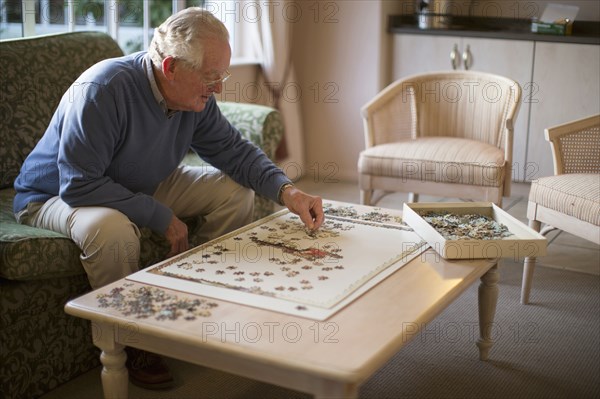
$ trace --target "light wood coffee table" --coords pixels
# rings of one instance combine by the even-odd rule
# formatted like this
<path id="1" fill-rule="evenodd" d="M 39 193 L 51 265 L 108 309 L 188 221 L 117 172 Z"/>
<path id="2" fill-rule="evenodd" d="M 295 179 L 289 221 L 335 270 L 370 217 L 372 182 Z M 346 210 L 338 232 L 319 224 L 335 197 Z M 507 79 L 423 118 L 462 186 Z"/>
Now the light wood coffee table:
<path id="1" fill-rule="evenodd" d="M 326 321 L 317 321 L 147 285 L 127 280 L 121 280 L 69 302 L 65 308 L 69 314 L 92 321 L 94 343 L 102 350 L 102 382 L 105 398 L 126 398 L 128 394 L 128 379 L 124 346 L 131 346 L 203 366 L 313 394 L 317 397 L 357 397 L 359 385 L 381 367 L 422 329 L 479 278 L 479 321 L 480 337 L 477 343 L 480 360 L 486 360 L 492 344 L 490 335 L 498 296 L 498 272 L 496 260 L 470 260 L 446 261 L 430 249 L 404 266 Z M 107 307 L 104 299 L 133 292 L 143 292 L 147 295 L 135 306 L 129 305 L 123 308 Z M 154 308 L 148 307 L 148 300 L 154 304 Z"/>

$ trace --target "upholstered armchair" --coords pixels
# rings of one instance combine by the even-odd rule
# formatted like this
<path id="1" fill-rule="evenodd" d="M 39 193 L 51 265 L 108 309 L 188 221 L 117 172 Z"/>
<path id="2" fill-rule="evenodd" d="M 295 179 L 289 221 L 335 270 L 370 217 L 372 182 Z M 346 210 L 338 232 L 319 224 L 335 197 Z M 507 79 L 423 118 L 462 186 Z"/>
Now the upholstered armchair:
<path id="1" fill-rule="evenodd" d="M 510 196 L 513 135 L 513 127 L 520 103 L 521 89 L 518 83 L 510 79 L 492 74 L 470 71 L 450 71 L 415 75 L 396 81 L 379 93 L 362 108 L 366 149 L 359 154 L 358 169 L 362 204 L 373 205 L 382 197 L 374 198 L 373 193 L 409 192 L 409 202 L 417 201 L 419 194 L 493 202 L 500 206 L 503 196 Z"/>
<path id="2" fill-rule="evenodd" d="M 545 139 L 550 142 L 554 164 L 554 176 L 539 178 L 531 183 L 527 213 L 530 227 L 544 235 L 556 228 L 600 245 L 600 114 L 590 117 L 562 124 L 545 130 Z M 534 270 L 536 262 L 536 257 L 526 257 L 524 263 L 524 268 L 520 303 L 528 304 Z M 541 229 L 542 222 L 546 227 Z"/>

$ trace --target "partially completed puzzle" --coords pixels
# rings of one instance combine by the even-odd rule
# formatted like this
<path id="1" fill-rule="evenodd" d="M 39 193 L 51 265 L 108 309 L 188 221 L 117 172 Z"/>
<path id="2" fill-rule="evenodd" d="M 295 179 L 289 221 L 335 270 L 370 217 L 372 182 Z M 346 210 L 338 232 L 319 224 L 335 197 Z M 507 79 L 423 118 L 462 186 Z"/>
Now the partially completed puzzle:
<path id="1" fill-rule="evenodd" d="M 426 245 L 417 234 L 386 213 L 372 210 L 362 214 L 351 206 L 336 207 L 325 205 L 326 220 L 318 232 L 307 231 L 299 217 L 285 210 L 149 268 L 131 275 L 129 279 L 163 287 L 318 320 L 326 319 L 422 252 Z"/>

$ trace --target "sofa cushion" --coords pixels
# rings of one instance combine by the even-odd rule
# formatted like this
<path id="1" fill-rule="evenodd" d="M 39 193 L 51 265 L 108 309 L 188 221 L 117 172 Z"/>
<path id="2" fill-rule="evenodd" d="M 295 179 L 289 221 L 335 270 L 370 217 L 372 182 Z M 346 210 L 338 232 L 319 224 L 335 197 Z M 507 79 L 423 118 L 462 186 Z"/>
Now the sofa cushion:
<path id="1" fill-rule="evenodd" d="M 23 225 L 17 223 L 12 212 L 12 205 L 14 194 L 14 189 L 1 189 L 0 194 L 0 223 L 2 227 L 0 231 L 0 258 L 2 262 L 0 269 L 0 277 L 12 280 L 24 280 L 48 278 L 52 277 L 76 275 L 84 272 L 79 259 L 80 250 L 68 237 L 52 231 Z"/>
<path id="2" fill-rule="evenodd" d="M 425 137 L 416 139 L 402 140 L 397 142 L 375 146 L 362 151 L 359 157 L 358 165 L 359 173 L 364 174 L 417 180 L 498 187 L 504 182 L 504 151 L 494 146 L 482 142 L 459 138 L 439 137 Z"/>
<path id="3" fill-rule="evenodd" d="M 62 234 L 17 223 L 12 212 L 12 202 L 15 193 L 13 189 L 1 189 L 0 194 L 0 260 L 0 278 L 11 280 L 33 280 L 72 276 L 85 273 L 79 259 L 80 251 L 74 242 Z M 141 228 L 139 268 L 143 268 L 165 259 L 170 247 L 166 239 L 147 228 Z M 201 221 L 196 218 L 189 218 L 184 220 L 188 226 L 190 246 L 195 246 L 201 243 L 195 233 L 201 225 Z"/>

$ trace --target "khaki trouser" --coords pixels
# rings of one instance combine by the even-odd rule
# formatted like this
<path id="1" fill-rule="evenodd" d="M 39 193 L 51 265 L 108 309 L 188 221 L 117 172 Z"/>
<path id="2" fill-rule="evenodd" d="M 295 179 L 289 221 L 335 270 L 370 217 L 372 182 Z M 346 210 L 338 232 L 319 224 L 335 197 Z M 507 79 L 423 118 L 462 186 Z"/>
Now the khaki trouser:
<path id="1" fill-rule="evenodd" d="M 92 206 L 72 208 L 57 196 L 43 203 L 30 203 L 25 210 L 18 213 L 17 220 L 21 223 L 58 232 L 70 237 L 82 251 L 80 258 L 91 285 L 95 289 L 124 277 L 138 270 L 140 247 L 140 232 L 137 226 L 122 213 L 112 208 Z M 239 185 L 219 171 L 211 167 L 197 167 L 181 166 L 159 185 L 153 197 L 171 209 L 177 217 L 182 218 L 197 216 L 202 216 L 205 220 L 197 234 L 203 242 L 217 237 L 251 222 L 253 210 L 253 191 Z"/>

